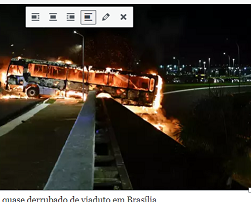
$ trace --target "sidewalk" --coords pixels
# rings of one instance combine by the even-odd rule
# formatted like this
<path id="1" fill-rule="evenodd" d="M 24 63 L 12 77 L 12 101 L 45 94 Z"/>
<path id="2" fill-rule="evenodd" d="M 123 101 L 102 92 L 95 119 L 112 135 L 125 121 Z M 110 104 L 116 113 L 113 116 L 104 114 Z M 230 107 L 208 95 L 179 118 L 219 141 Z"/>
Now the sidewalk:
<path id="1" fill-rule="evenodd" d="M 28 189 L 32 190 L 39 189 L 43 189 L 44 185 L 45 185 L 61 151 L 82 106 L 82 104 L 75 101 L 67 100 L 58 100 L 53 104 L 49 105 L 29 119 L 8 133 L 0 137 L 0 189 L 7 189 L 12 190 L 19 189 Z"/>

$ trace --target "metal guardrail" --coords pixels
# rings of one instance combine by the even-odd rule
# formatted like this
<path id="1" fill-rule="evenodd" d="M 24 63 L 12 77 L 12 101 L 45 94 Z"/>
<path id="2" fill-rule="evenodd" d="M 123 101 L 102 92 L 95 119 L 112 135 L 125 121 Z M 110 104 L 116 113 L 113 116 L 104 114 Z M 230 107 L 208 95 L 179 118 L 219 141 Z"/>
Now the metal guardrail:
<path id="1" fill-rule="evenodd" d="M 96 99 L 96 91 L 91 91 L 88 95 L 87 99 L 81 110 L 73 127 L 68 138 L 54 167 L 49 178 L 47 183 L 44 188 L 44 190 L 93 190 L 94 180 L 93 178 L 94 174 L 94 164 L 95 156 L 94 158 L 95 136 L 95 117 L 96 111 L 95 107 Z"/>

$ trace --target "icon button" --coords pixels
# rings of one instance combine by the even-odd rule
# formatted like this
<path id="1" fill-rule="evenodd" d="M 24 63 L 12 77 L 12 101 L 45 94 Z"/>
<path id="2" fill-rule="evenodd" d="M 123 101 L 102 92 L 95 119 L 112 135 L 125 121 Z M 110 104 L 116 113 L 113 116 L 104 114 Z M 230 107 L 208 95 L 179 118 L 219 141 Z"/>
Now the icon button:
<path id="1" fill-rule="evenodd" d="M 31 16 L 32 21 L 39 21 L 39 13 L 32 13 Z"/>
<path id="2" fill-rule="evenodd" d="M 126 20 L 126 15 L 128 14 L 121 14 L 121 20 Z"/>
<path id="3" fill-rule="evenodd" d="M 84 25 L 95 25 L 96 23 L 96 10 L 81 10 L 81 24 Z"/>
<path id="4" fill-rule="evenodd" d="M 108 12 L 107 14 L 103 16 L 102 21 L 105 21 L 108 17 L 109 19 L 110 14 Z"/>
<path id="5" fill-rule="evenodd" d="M 57 16 L 57 13 L 49 13 L 50 17 L 49 21 L 57 21 L 57 17 L 56 19 Z"/>
<path id="6" fill-rule="evenodd" d="M 75 13 L 67 13 L 67 21 L 75 21 Z"/>

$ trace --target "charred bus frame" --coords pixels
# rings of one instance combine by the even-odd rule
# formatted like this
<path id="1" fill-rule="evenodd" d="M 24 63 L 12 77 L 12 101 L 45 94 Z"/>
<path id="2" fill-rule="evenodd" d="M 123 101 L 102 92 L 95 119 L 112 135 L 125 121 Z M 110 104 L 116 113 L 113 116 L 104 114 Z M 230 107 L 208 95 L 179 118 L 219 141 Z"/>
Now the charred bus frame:
<path id="1" fill-rule="evenodd" d="M 7 71 L 7 80 L 6 89 L 14 89 L 25 92 L 30 97 L 34 97 L 40 95 L 55 95 L 64 93 L 66 94 L 71 91 L 76 92 L 71 95 L 79 93 L 81 95 L 83 90 L 82 81 L 83 69 L 82 69 L 76 65 L 72 65 L 64 63 L 47 61 L 43 60 L 27 59 L 12 58 Z M 118 99 L 124 104 L 147 106 L 152 106 L 157 92 L 158 76 L 150 74 L 139 74 L 129 71 L 124 71 L 108 68 L 94 68 L 90 67 L 84 70 L 86 73 L 84 74 L 85 78 L 85 83 L 90 86 L 90 89 L 95 89 L 98 94 L 102 92 L 110 94 L 113 98 Z M 51 75 L 50 71 L 54 71 L 55 68 L 57 72 L 62 71 L 62 79 L 59 74 L 58 76 Z M 16 74 L 10 71 L 13 66 L 16 68 Z M 70 75 L 75 75 L 74 72 L 79 75 L 75 79 Z M 35 68 L 39 69 L 37 73 L 35 73 Z M 12 80 L 15 82 L 10 82 Z M 23 70 L 19 69 L 23 68 Z"/>

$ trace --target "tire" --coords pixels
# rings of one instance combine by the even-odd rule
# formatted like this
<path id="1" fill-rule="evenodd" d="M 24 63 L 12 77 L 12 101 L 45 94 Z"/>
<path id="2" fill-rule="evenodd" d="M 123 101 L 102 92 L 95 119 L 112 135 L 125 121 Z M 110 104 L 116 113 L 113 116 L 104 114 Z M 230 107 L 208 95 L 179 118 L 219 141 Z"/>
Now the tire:
<path id="1" fill-rule="evenodd" d="M 34 87 L 30 87 L 27 91 L 27 96 L 30 97 L 34 98 L 38 97 L 39 93 L 39 90 L 38 89 Z"/>

